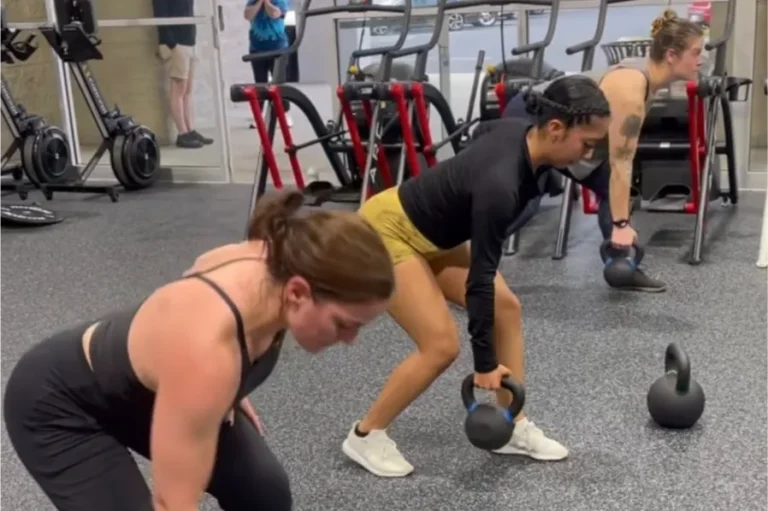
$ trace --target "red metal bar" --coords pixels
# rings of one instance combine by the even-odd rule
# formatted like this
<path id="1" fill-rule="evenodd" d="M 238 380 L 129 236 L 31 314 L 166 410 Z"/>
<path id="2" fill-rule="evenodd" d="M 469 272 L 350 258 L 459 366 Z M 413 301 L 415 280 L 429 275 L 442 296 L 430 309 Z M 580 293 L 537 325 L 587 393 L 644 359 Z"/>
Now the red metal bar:
<path id="1" fill-rule="evenodd" d="M 267 163 L 268 169 L 274 185 L 276 189 L 282 189 L 283 185 L 271 141 L 269 139 L 268 132 L 259 103 L 258 94 L 255 86 L 249 86 L 244 88 L 244 93 L 249 103 L 262 147 L 263 155 Z"/>
<path id="2" fill-rule="evenodd" d="M 286 113 L 279 87 L 275 85 L 270 85 L 267 90 L 268 97 L 272 103 L 284 142 L 285 151 L 288 155 L 296 185 L 300 190 L 304 190 L 305 184 L 303 175 L 296 153 L 295 148 L 286 115 Z"/>
<path id="3" fill-rule="evenodd" d="M 595 194 L 584 186 L 581 186 L 582 199 L 583 205 L 583 210 L 585 214 L 596 214 L 598 211 L 598 202 Z"/>
<path id="4" fill-rule="evenodd" d="M 697 82 L 691 81 L 686 82 L 686 91 L 688 99 L 688 117 L 689 153 L 689 161 L 691 176 L 691 199 L 684 204 L 684 212 L 690 214 L 695 214 L 698 209 L 699 200 L 701 200 L 700 193 L 700 183 L 704 161 L 706 157 L 706 144 L 704 132 L 704 106 L 703 98 L 699 97 Z"/>
<path id="5" fill-rule="evenodd" d="M 406 152 L 406 160 L 412 172 L 418 171 L 419 165 L 414 140 L 414 136 L 406 104 L 404 87 L 401 83 L 395 82 L 390 85 L 390 91 L 396 103 L 400 120 L 402 137 Z"/>
<path id="6" fill-rule="evenodd" d="M 377 156 L 376 165 L 377 170 L 382 176 L 385 187 L 390 188 L 392 185 L 392 177 L 387 158 L 386 150 L 379 141 L 376 146 L 376 152 Z M 361 102 L 364 113 L 366 117 L 367 125 L 369 130 L 373 130 L 377 129 L 373 125 L 373 114 L 370 100 L 362 100 Z M 368 190 L 368 194 L 367 198 L 374 194 L 369 182 Z M 365 169 L 361 167 L 361 174 L 363 177 L 365 173 Z M 383 104 L 379 104 L 379 108 L 385 108 Z"/>
<path id="7" fill-rule="evenodd" d="M 506 97 L 505 82 L 505 78 L 502 76 L 502 80 L 495 85 L 494 88 L 495 95 L 496 95 L 499 107 L 499 113 L 501 117 L 504 112 L 507 102 Z"/>
<path id="8" fill-rule="evenodd" d="M 428 108 L 424 95 L 424 89 L 423 84 L 416 82 L 410 85 L 411 94 L 414 101 L 415 111 L 416 117 L 418 121 L 424 146 L 423 151 L 428 166 L 432 167 L 437 164 L 436 151 L 435 151 L 429 123 Z M 412 176 L 419 175 L 420 169 L 418 166 L 411 169 Z"/>
<path id="9" fill-rule="evenodd" d="M 370 128 L 370 127 L 372 123 L 372 110 L 370 104 L 370 102 L 366 100 L 361 100 L 361 103 L 364 113 L 368 127 Z"/>
<path id="10" fill-rule="evenodd" d="M 363 145 L 351 107 L 345 95 L 343 86 L 337 86 L 337 96 L 340 102 L 344 118 L 348 128 L 350 139 L 352 143 L 355 160 L 361 172 L 363 172 L 366 162 L 366 151 Z"/>

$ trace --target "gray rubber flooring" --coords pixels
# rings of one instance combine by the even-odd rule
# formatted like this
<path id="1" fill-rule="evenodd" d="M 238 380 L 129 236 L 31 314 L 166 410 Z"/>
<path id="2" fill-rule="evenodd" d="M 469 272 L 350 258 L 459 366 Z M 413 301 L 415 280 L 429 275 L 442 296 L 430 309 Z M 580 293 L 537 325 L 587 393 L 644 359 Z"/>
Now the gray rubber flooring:
<path id="1" fill-rule="evenodd" d="M 504 261 L 502 270 L 524 306 L 528 372 L 526 409 L 533 421 L 572 450 L 570 459 L 554 464 L 490 455 L 473 448 L 464 437 L 459 381 L 471 368 L 470 350 L 392 426 L 391 435 L 417 470 L 410 478 L 390 480 L 376 478 L 346 460 L 339 448 L 353 421 L 363 414 L 394 365 L 413 348 L 406 336 L 389 318 L 382 318 L 365 330 L 356 346 L 336 348 L 313 358 L 290 344 L 272 378 L 251 397 L 267 429 L 269 443 L 290 473 L 297 510 L 586 510 L 658 510 L 662 509 L 736 511 L 766 509 L 766 379 L 766 272 L 755 267 L 763 195 L 745 194 L 735 214 L 714 204 L 706 263 L 694 268 L 685 263 L 693 226 L 692 216 L 638 214 L 640 234 L 650 238 L 646 261 L 655 274 L 669 282 L 670 290 L 662 295 L 625 294 L 612 291 L 603 283 L 597 249 L 599 235 L 594 219 L 575 215 L 571 253 L 563 262 L 550 259 L 558 210 L 549 206 L 524 233 L 519 254 Z M 241 238 L 250 192 L 245 186 L 176 186 L 123 197 L 116 205 L 103 198 L 57 195 L 49 205 L 68 215 L 65 223 L 32 231 L 2 230 L 2 382 L 27 347 L 62 327 L 135 302 L 160 285 L 179 276 L 203 250 Z M 664 348 L 675 340 L 688 351 L 695 377 L 704 387 L 708 402 L 703 418 L 693 430 L 682 432 L 661 431 L 650 425 L 644 397 L 651 382 L 662 373 Z M 3 509 L 45 511 L 52 507 L 23 469 L 2 430 L 2 505 Z M 457 309 L 456 317 L 464 331 L 467 316 Z M 211 500 L 202 508 L 217 509 Z"/>

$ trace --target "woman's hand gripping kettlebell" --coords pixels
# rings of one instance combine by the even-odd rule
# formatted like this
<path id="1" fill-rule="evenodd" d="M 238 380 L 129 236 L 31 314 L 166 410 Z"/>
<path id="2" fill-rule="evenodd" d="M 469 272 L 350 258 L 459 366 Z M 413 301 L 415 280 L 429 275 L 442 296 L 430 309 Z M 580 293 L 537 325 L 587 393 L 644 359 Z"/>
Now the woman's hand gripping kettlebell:
<path id="1" fill-rule="evenodd" d="M 498 365 L 493 371 L 486 373 L 474 373 L 474 385 L 477 387 L 489 390 L 497 390 L 501 388 L 501 380 L 507 376 L 511 376 L 511 371 L 506 367 L 502 365 Z"/>

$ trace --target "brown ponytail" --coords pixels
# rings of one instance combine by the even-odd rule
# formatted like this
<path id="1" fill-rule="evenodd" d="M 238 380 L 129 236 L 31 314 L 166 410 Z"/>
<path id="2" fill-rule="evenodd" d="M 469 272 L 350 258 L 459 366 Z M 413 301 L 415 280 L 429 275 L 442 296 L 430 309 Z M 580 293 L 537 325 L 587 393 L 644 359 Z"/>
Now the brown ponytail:
<path id="1" fill-rule="evenodd" d="M 394 289 L 394 274 L 391 260 L 385 246 L 376 232 L 364 219 L 355 213 L 346 211 L 314 210 L 304 213 L 299 211 L 304 202 L 301 192 L 289 191 L 262 197 L 253 213 L 248 228 L 248 240 L 264 240 L 268 249 L 267 263 L 270 274 L 277 282 L 284 282 L 294 276 L 300 276 L 309 283 L 316 298 L 346 303 L 360 303 L 389 299 Z"/>

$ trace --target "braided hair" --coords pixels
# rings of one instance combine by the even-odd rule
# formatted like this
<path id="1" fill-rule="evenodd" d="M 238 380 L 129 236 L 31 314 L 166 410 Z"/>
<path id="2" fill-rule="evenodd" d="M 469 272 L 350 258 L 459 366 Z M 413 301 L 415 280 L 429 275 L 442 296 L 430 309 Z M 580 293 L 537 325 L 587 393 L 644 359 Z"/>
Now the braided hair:
<path id="1" fill-rule="evenodd" d="M 610 117 L 610 106 L 605 96 L 595 81 L 585 76 L 574 75 L 560 78 L 552 81 L 543 93 L 535 92 L 529 88 L 525 93 L 526 111 L 535 118 L 537 127 L 543 127 L 552 120 L 558 120 L 565 124 L 567 128 L 581 124 L 588 124 L 593 116 L 602 117 Z"/>

